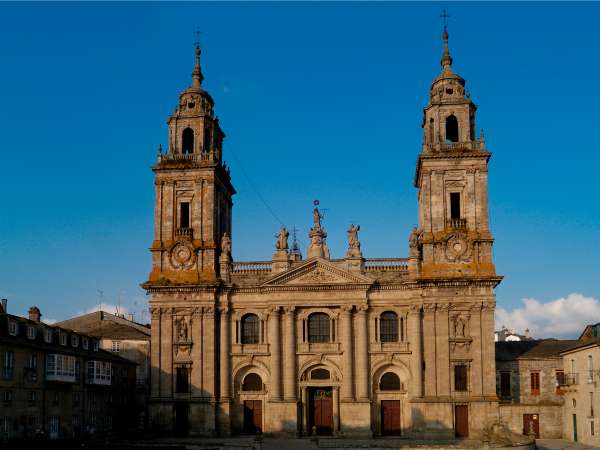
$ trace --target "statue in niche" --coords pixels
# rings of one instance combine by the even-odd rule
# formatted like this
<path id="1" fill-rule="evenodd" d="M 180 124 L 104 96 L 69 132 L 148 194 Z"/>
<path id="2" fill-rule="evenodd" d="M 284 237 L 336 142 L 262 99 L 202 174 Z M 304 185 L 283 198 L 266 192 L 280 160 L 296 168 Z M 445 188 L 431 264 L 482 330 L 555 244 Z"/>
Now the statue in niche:
<path id="1" fill-rule="evenodd" d="M 455 319 L 454 324 L 454 333 L 455 337 L 465 337 L 466 325 L 465 321 L 464 320 L 461 316 L 457 316 Z"/>
<path id="2" fill-rule="evenodd" d="M 181 317 L 177 322 L 177 337 L 179 342 L 187 342 L 188 340 L 188 327 L 187 322 L 185 317 Z"/>
<path id="3" fill-rule="evenodd" d="M 347 232 L 349 249 L 353 249 L 360 250 L 360 243 L 358 237 L 358 231 L 360 230 L 360 226 L 358 225 L 351 224 Z"/>
<path id="4" fill-rule="evenodd" d="M 277 236 L 276 247 L 277 250 L 287 250 L 288 248 L 288 241 L 289 233 L 285 227 L 282 227 L 279 232 Z"/>
<path id="5" fill-rule="evenodd" d="M 221 250 L 223 255 L 230 257 L 232 248 L 231 245 L 231 238 L 230 238 L 228 233 L 224 232 L 221 243 Z"/>

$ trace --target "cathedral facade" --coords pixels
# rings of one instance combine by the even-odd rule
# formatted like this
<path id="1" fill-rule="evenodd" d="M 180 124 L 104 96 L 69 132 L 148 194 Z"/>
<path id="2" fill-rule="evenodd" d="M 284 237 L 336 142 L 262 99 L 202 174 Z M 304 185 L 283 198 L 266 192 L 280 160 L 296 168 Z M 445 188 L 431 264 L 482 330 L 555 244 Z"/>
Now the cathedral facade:
<path id="1" fill-rule="evenodd" d="M 214 112 L 214 99 L 203 89 L 199 47 L 191 86 L 180 94 L 178 107 L 169 119 L 169 148 L 159 151 L 155 172 L 155 222 L 151 274 L 143 286 L 151 296 L 151 422 L 169 433 L 228 436 L 241 434 L 378 436 L 399 435 L 419 438 L 478 437 L 497 415 L 494 345 L 495 288 L 500 281 L 492 260 L 492 239 L 488 219 L 488 161 L 491 156 L 475 126 L 476 105 L 471 100 L 463 79 L 454 72 L 445 31 L 441 73 L 432 82 L 423 118 L 423 142 L 417 160 L 414 184 L 418 192 L 419 227 L 408 232 L 409 252 L 408 258 L 366 258 L 361 251 L 358 225 L 349 225 L 347 254 L 341 259 L 331 258 L 319 207 L 314 208 L 305 259 L 295 243 L 289 246 L 287 229 L 280 229 L 271 261 L 235 262 L 231 254 L 232 200 L 235 190 L 223 159 L 223 133 Z"/>

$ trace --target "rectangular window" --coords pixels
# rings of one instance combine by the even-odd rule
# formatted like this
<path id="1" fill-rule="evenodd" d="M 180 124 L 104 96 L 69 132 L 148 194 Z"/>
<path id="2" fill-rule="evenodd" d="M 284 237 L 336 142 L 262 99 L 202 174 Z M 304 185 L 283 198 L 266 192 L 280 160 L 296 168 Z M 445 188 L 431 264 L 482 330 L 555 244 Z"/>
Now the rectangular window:
<path id="1" fill-rule="evenodd" d="M 82 345 L 83 349 L 87 350 L 88 348 L 88 339 L 85 337 L 83 337 L 82 340 Z"/>
<path id="2" fill-rule="evenodd" d="M 189 371 L 187 367 L 176 367 L 176 393 L 189 393 Z"/>
<path id="3" fill-rule="evenodd" d="M 451 194 L 450 192 L 450 205 L 451 219 L 460 219 L 461 217 L 460 197 L 460 193 L 456 192 L 452 192 Z"/>
<path id="4" fill-rule="evenodd" d="M 98 351 L 99 346 L 98 341 L 94 340 L 93 343 L 93 351 Z"/>
<path id="5" fill-rule="evenodd" d="M 112 353 L 113 352 L 120 352 L 121 344 L 121 342 L 117 340 L 113 340 L 111 346 Z"/>
<path id="6" fill-rule="evenodd" d="M 79 340 L 78 336 L 75 336 L 75 335 L 71 337 L 71 344 L 73 347 L 77 347 L 79 342 Z"/>
<path id="7" fill-rule="evenodd" d="M 48 343 L 52 343 L 52 331 L 50 330 L 46 330 L 45 335 L 45 342 Z"/>
<path id="8" fill-rule="evenodd" d="M 3 376 L 3 378 L 8 380 L 13 378 L 14 373 L 15 361 L 15 356 L 13 351 L 6 351 L 4 355 Z"/>
<path id="9" fill-rule="evenodd" d="M 31 326 L 28 326 L 27 329 L 27 337 L 32 340 L 35 339 L 36 335 L 36 331 L 35 327 Z"/>
<path id="10" fill-rule="evenodd" d="M 12 400 L 12 391 L 8 390 L 3 392 L 3 400 L 5 404 L 9 404 Z"/>
<path id="11" fill-rule="evenodd" d="M 64 346 L 68 345 L 67 344 L 67 338 L 68 338 L 67 334 L 61 332 L 60 335 L 60 344 Z"/>
<path id="12" fill-rule="evenodd" d="M 592 421 L 590 421 L 590 432 L 591 436 L 595 436 L 595 429 L 594 422 Z"/>
<path id="13" fill-rule="evenodd" d="M 455 391 L 467 391 L 467 365 L 454 365 L 455 387 Z"/>
<path id="14" fill-rule="evenodd" d="M 531 391 L 531 395 L 534 396 L 539 396 L 540 394 L 540 376 L 539 372 L 532 372 L 530 376 Z"/>
<path id="15" fill-rule="evenodd" d="M 54 438 L 58 437 L 60 420 L 58 416 L 51 416 L 49 419 L 49 428 L 50 438 Z"/>
<path id="16" fill-rule="evenodd" d="M 73 392 L 72 397 L 72 402 L 74 407 L 79 406 L 80 402 L 80 393 L 78 392 Z"/>
<path id="17" fill-rule="evenodd" d="M 30 391 L 29 390 L 29 395 L 28 397 L 29 403 L 35 403 L 36 399 L 37 399 L 37 395 L 36 391 L 32 391 L 34 390 Z"/>
<path id="18" fill-rule="evenodd" d="M 594 393 L 590 391 L 589 396 L 590 408 L 589 415 L 590 417 L 594 417 Z"/>
<path id="19" fill-rule="evenodd" d="M 9 321 L 9 334 L 15 336 L 17 335 L 18 329 L 18 324 L 14 321 L 10 320 L 12 321 Z"/>
<path id="20" fill-rule="evenodd" d="M 511 395 L 511 373 L 509 372 L 501 372 L 500 375 L 500 396 L 503 398 L 510 397 Z"/>
<path id="21" fill-rule="evenodd" d="M 563 370 L 556 370 L 556 380 L 557 390 L 561 388 L 560 387 L 565 385 L 565 375 Z"/>
<path id="22" fill-rule="evenodd" d="M 86 382 L 89 384 L 106 385 L 110 385 L 112 382 L 112 364 L 108 362 L 100 361 L 87 361 L 87 372 Z"/>
<path id="23" fill-rule="evenodd" d="M 180 228 L 189 228 L 190 226 L 190 203 L 188 202 L 181 202 L 180 205 Z"/>

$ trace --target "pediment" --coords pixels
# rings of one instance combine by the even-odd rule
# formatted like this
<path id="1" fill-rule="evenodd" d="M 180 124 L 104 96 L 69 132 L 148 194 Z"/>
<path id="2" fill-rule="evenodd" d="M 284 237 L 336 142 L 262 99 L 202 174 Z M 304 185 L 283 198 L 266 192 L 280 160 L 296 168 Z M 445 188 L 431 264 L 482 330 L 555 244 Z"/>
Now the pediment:
<path id="1" fill-rule="evenodd" d="M 373 280 L 360 274 L 351 273 L 335 264 L 320 258 L 315 258 L 300 266 L 291 269 L 274 277 L 263 284 L 263 286 L 294 286 L 344 284 L 371 284 Z"/>

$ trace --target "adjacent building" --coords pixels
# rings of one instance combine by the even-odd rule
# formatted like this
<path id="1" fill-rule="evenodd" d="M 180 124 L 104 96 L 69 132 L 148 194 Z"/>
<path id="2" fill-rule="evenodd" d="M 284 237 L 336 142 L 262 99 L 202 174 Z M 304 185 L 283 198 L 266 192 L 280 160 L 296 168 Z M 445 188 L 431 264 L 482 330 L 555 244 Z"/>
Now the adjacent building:
<path id="1" fill-rule="evenodd" d="M 587 326 L 582 334 L 578 343 L 565 351 L 561 352 L 565 373 L 564 392 L 565 402 L 563 413 L 564 437 L 569 440 L 576 441 L 595 446 L 600 446 L 599 425 L 598 418 L 600 414 L 600 338 L 598 334 L 598 324 Z"/>
<path id="2" fill-rule="evenodd" d="M 349 225 L 347 254 L 335 258 L 330 254 L 323 217 L 315 204 L 305 259 L 295 244 L 288 247 L 288 230 L 280 229 L 271 261 L 233 261 L 231 251 L 234 186 L 223 160 L 225 135 L 214 111 L 214 101 L 202 85 L 199 47 L 190 87 L 181 92 L 176 110 L 168 120 L 169 136 L 165 153 L 160 148 L 154 169 L 155 211 L 151 274 L 143 285 L 151 297 L 151 422 L 166 431 L 202 435 L 257 434 L 405 435 L 415 437 L 476 437 L 499 416 L 495 383 L 494 334 L 495 288 L 502 279 L 496 273 L 492 257 L 493 239 L 488 222 L 488 162 L 491 156 L 475 124 L 477 108 L 465 87 L 465 80 L 453 71 L 447 35 L 444 31 L 442 69 L 430 87 L 422 121 L 423 137 L 413 181 L 418 195 L 418 228 L 405 231 L 409 241 L 409 257 L 364 258 L 356 224 Z"/>
<path id="3" fill-rule="evenodd" d="M 111 352 L 136 364 L 135 391 L 138 410 L 137 414 L 140 421 L 139 425 L 142 429 L 147 423 L 147 410 L 150 391 L 150 326 L 134 322 L 132 314 L 126 317 L 109 313 L 104 311 L 96 311 L 59 322 L 56 325 L 92 336 L 98 340 L 101 349 Z"/>
<path id="4" fill-rule="evenodd" d="M 41 322 L 41 313 L 37 307 L 30 308 L 28 318 L 8 314 L 5 300 L 0 308 L 0 356 L 1 360 L 0 393 L 0 439 L 14 439 L 44 436 L 50 438 L 77 438 L 86 435 L 99 435 L 127 430 L 136 424 L 134 391 L 135 383 L 135 364 L 119 356 L 101 349 L 97 338 L 57 326 L 48 325 Z"/>
<path id="5" fill-rule="evenodd" d="M 568 377 L 565 376 L 561 351 L 573 347 L 579 341 L 567 340 L 545 339 L 541 340 L 511 341 L 496 342 L 496 389 L 500 402 L 499 415 L 501 419 L 513 432 L 534 435 L 538 438 L 563 438 L 563 420 L 564 386 Z"/>

